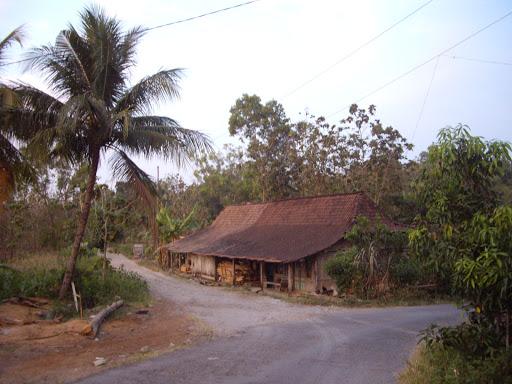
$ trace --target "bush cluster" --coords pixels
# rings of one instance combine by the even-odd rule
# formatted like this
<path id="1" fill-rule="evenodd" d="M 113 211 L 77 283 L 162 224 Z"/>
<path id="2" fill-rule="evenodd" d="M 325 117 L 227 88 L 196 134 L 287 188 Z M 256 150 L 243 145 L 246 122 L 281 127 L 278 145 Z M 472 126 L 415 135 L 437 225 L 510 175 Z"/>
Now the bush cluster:
<path id="1" fill-rule="evenodd" d="M 419 356 L 411 362 L 406 370 L 401 375 L 399 379 L 400 384 L 512 384 L 512 351 L 501 350 L 492 356 L 485 359 L 473 356 L 469 356 L 453 348 L 436 344 L 427 348 L 423 347 L 420 351 Z"/>
<path id="2" fill-rule="evenodd" d="M 339 292 L 345 292 L 354 287 L 358 279 L 358 270 L 354 262 L 356 250 L 352 248 L 351 249 L 338 253 L 336 256 L 326 260 L 325 269 L 328 275 L 332 277 L 335 281 Z"/>
<path id="3" fill-rule="evenodd" d="M 339 253 L 334 257 L 328 260 L 325 265 L 325 269 L 328 275 L 334 279 L 339 292 L 353 292 L 363 294 L 365 286 L 366 276 L 365 265 L 358 264 L 356 258 L 359 251 L 355 246 Z M 414 285 L 422 279 L 421 266 L 416 260 L 403 256 L 399 256 L 389 259 L 389 280 L 390 286 L 397 288 L 403 288 Z"/>

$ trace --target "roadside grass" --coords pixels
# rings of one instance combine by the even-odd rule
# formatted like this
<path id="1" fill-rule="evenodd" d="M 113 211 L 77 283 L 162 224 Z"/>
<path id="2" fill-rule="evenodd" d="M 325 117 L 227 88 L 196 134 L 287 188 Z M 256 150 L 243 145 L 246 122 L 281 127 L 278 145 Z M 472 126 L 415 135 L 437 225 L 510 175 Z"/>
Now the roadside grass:
<path id="1" fill-rule="evenodd" d="M 109 251 L 110 251 L 114 253 L 118 253 L 122 254 L 128 258 L 133 259 L 133 247 L 134 243 L 112 243 L 108 245 Z"/>
<path id="2" fill-rule="evenodd" d="M 60 254 L 54 253 L 31 254 L 8 261 L 4 267 L 0 268 L 0 301 L 7 298 L 16 296 L 35 297 L 44 297 L 53 301 L 53 309 L 54 313 L 70 317 L 74 315 L 74 309 L 70 302 L 62 302 L 57 299 L 60 286 L 64 274 L 66 258 L 64 251 Z M 81 296 L 84 309 L 89 309 L 108 304 L 120 298 L 128 304 L 134 304 L 147 305 L 150 301 L 149 286 L 138 274 L 122 270 L 113 269 L 108 265 L 104 266 L 103 258 L 99 256 L 82 256 L 78 260 L 74 280 L 77 290 Z"/>
<path id="3" fill-rule="evenodd" d="M 365 300 L 354 296 L 337 297 L 303 292 L 293 292 L 292 294 L 271 289 L 261 290 L 256 294 L 272 297 L 278 299 L 295 304 L 329 306 L 352 307 L 377 307 L 400 306 L 413 306 L 437 304 L 454 303 L 453 298 L 422 292 L 416 292 L 418 290 L 402 288 L 382 297 L 378 298 Z M 252 292 L 250 287 L 225 287 L 228 289 L 249 294 L 255 294 L 257 293 Z"/>
<path id="4" fill-rule="evenodd" d="M 485 359 L 481 358 L 475 358 L 471 359 L 463 356 L 460 352 L 450 348 L 444 348 L 439 345 L 434 345 L 429 349 L 423 344 L 419 344 L 409 359 L 406 369 L 398 375 L 397 380 L 398 384 L 508 384 L 512 383 L 512 352 L 498 351 L 494 357 Z"/>

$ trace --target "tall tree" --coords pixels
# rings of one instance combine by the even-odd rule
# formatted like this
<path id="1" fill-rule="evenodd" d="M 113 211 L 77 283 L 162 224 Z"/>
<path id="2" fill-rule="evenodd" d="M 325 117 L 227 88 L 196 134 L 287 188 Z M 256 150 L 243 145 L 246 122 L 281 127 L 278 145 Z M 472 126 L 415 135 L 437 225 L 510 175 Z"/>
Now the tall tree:
<path id="1" fill-rule="evenodd" d="M 16 87 L 22 106 L 13 112 L 18 115 L 15 124 L 28 126 L 37 131 L 37 135 L 30 145 L 39 148 L 50 148 L 50 156 L 60 158 L 73 165 L 86 161 L 89 167 L 87 186 L 70 256 L 60 292 L 60 298 L 64 297 L 69 288 L 73 275 L 77 258 L 88 220 L 97 172 L 102 156 L 113 154 L 110 162 L 114 176 L 129 182 L 148 205 L 155 205 L 151 196 L 156 190 L 149 176 L 130 159 L 129 154 L 141 154 L 148 157 L 157 155 L 174 161 L 178 164 L 196 157 L 200 153 L 210 150 L 210 140 L 200 132 L 183 128 L 172 118 L 151 115 L 152 106 L 159 101 L 175 99 L 179 93 L 178 81 L 181 75 L 181 69 L 163 70 L 144 78 L 133 86 L 129 86 L 130 71 L 135 64 L 136 47 L 144 33 L 144 28 L 136 27 L 125 32 L 117 19 L 107 16 L 101 8 L 89 7 L 80 13 L 81 24 L 79 30 L 70 25 L 58 35 L 55 44 L 32 50 L 29 57 L 29 67 L 39 70 L 46 78 L 51 94 L 21 83 Z"/>
<path id="2" fill-rule="evenodd" d="M 294 131 L 282 105 L 273 100 L 263 104 L 258 96 L 244 94 L 230 110 L 231 114 L 229 121 L 229 131 L 231 135 L 238 135 L 242 141 L 247 141 L 247 152 L 248 158 L 256 173 L 262 192 L 261 199 L 265 201 L 274 198 L 280 198 L 289 197 L 296 191 L 296 187 L 293 183 L 294 164 L 293 160 L 295 144 Z"/>
<path id="3" fill-rule="evenodd" d="M 441 130 L 438 135 L 438 142 L 429 148 L 426 160 L 422 165 L 421 173 L 415 183 L 414 190 L 418 204 L 422 209 L 416 220 L 415 228 L 410 232 L 410 247 L 413 253 L 429 265 L 436 279 L 446 288 L 451 288 L 454 273 L 454 265 L 460 259 L 481 251 L 473 244 L 476 243 L 474 229 L 482 217 L 488 219 L 499 205 L 499 195 L 494 188 L 497 177 L 503 176 L 510 164 L 510 144 L 499 141 L 486 142 L 479 137 L 471 135 L 467 127 L 460 125 L 454 128 L 449 127 Z"/>

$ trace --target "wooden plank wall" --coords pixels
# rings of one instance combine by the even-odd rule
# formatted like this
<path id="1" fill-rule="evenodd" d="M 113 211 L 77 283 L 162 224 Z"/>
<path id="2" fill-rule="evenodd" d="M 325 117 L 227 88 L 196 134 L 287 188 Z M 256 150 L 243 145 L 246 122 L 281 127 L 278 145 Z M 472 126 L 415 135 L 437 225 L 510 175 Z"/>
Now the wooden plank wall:
<path id="1" fill-rule="evenodd" d="M 196 274 L 203 275 L 215 278 L 216 265 L 215 264 L 215 256 L 205 256 L 201 255 L 189 254 L 187 257 L 187 263 L 189 264 L 191 273 Z"/>

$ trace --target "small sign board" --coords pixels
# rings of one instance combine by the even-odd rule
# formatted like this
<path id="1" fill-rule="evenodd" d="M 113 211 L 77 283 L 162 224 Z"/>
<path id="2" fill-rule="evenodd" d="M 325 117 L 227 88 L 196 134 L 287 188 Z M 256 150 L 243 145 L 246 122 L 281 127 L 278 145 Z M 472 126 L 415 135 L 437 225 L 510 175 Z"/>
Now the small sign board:
<path id="1" fill-rule="evenodd" d="M 142 244 L 134 244 L 133 247 L 133 257 L 136 258 L 143 258 L 144 256 L 144 245 Z"/>

